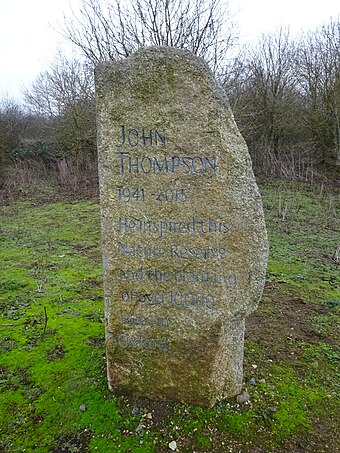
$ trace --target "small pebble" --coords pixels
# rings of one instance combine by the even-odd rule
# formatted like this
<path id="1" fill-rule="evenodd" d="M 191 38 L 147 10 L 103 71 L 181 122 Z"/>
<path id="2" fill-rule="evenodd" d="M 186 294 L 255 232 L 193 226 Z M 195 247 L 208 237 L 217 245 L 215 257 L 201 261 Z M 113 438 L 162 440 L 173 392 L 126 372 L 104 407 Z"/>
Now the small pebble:
<path id="1" fill-rule="evenodd" d="M 135 430 L 137 433 L 141 432 L 144 426 L 141 424 L 139 424 Z"/>
<path id="2" fill-rule="evenodd" d="M 249 383 L 253 386 L 257 385 L 256 384 L 256 382 L 255 377 L 254 379 L 253 377 L 249 379 Z"/>
<path id="3" fill-rule="evenodd" d="M 131 409 L 133 410 L 131 411 L 133 415 L 137 415 L 139 412 L 139 408 L 135 406 Z"/>
<path id="4" fill-rule="evenodd" d="M 244 403 L 250 401 L 251 398 L 248 392 L 244 391 L 238 395 L 236 399 L 238 403 Z"/>
<path id="5" fill-rule="evenodd" d="M 271 412 L 275 412 L 279 409 L 276 407 L 270 407 L 267 409 Z"/>
<path id="6" fill-rule="evenodd" d="M 79 409 L 81 412 L 85 412 L 86 411 L 86 407 L 83 403 L 82 405 L 80 405 Z"/>
<path id="7" fill-rule="evenodd" d="M 169 444 L 169 448 L 173 451 L 175 451 L 177 449 L 177 445 L 176 441 L 171 441 Z"/>

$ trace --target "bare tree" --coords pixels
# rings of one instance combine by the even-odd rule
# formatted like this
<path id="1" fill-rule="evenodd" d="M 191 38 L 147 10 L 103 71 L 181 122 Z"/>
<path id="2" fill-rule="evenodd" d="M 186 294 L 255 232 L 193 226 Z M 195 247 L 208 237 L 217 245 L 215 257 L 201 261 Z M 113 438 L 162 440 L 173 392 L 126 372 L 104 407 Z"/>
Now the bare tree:
<path id="1" fill-rule="evenodd" d="M 92 71 L 89 66 L 73 58 L 69 59 L 59 52 L 54 59 L 47 70 L 41 73 L 33 83 L 31 88 L 24 91 L 25 101 L 35 113 L 43 115 L 47 117 L 56 117 L 63 113 L 66 107 L 71 104 L 75 105 L 80 101 L 89 100 L 93 98 L 93 76 Z"/>
<path id="2" fill-rule="evenodd" d="M 21 105 L 14 100 L 6 96 L 0 100 L 0 159 L 5 162 L 6 156 L 18 145 L 25 135 L 26 124 L 25 123 L 25 114 Z"/>
<path id="3" fill-rule="evenodd" d="M 300 82 L 301 91 L 304 98 L 304 112 L 305 124 L 309 132 L 310 139 L 321 152 L 321 160 L 328 163 L 340 165 L 340 23 L 339 19 L 332 20 L 326 25 L 321 27 L 316 30 L 305 35 L 300 48 L 297 68 Z"/>
<path id="4" fill-rule="evenodd" d="M 225 0 L 131 0 L 124 3 L 120 0 L 81 0 L 79 13 L 73 12 L 70 17 L 65 17 L 64 26 L 62 33 L 75 45 L 80 48 L 84 56 L 94 65 L 101 61 L 122 59 L 142 47 L 150 45 L 175 47 L 187 49 L 204 58 L 216 73 L 225 57 L 226 52 L 235 42 L 234 26 Z"/>
<path id="5" fill-rule="evenodd" d="M 59 54 L 48 70 L 40 74 L 30 89 L 27 89 L 24 93 L 25 100 L 28 107 L 33 114 L 45 117 L 45 131 L 44 136 L 47 140 L 55 143 L 63 154 L 70 155 L 77 155 L 83 153 L 95 153 L 95 109 L 93 85 L 93 74 L 90 66 L 73 59 L 68 59 Z"/>
<path id="6" fill-rule="evenodd" d="M 5 167 L 8 164 L 11 152 L 17 147 L 25 137 L 28 123 L 27 122 L 27 118 L 23 110 L 22 106 L 12 99 L 5 95 L 0 101 L 0 188 L 4 180 Z"/>
<path id="7" fill-rule="evenodd" d="M 250 145 L 255 147 L 266 146 L 276 153 L 281 152 L 284 145 L 289 146 L 295 133 L 298 118 L 294 113 L 298 102 L 297 89 L 297 80 L 295 70 L 295 44 L 291 39 L 288 31 L 281 28 L 274 34 L 263 35 L 261 39 L 254 46 L 247 48 L 242 56 L 234 61 L 231 72 L 225 86 L 235 109 L 235 113 L 246 136 Z"/>

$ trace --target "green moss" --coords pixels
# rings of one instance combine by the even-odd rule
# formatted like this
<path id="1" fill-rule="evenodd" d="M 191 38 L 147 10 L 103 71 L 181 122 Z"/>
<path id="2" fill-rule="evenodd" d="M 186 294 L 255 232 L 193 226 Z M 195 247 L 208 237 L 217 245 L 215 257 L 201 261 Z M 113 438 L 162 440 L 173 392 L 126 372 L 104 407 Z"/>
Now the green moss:
<path id="1" fill-rule="evenodd" d="M 252 414 L 251 413 L 246 411 L 247 412 L 239 413 L 229 413 L 224 416 L 225 425 L 229 431 L 236 433 L 241 433 L 248 430 L 250 422 L 252 418 Z"/>
<path id="2" fill-rule="evenodd" d="M 312 406 L 321 401 L 321 392 L 316 388 L 308 388 L 304 385 L 299 383 L 292 369 L 285 367 L 274 367 L 275 376 L 273 380 L 274 394 L 277 404 L 277 411 L 274 412 L 270 421 L 271 427 L 275 433 L 277 439 L 281 440 L 298 431 L 310 430 L 311 426 L 310 420 Z"/>
<path id="3" fill-rule="evenodd" d="M 303 185 L 273 184 L 263 189 L 271 249 L 266 292 L 258 313 L 267 326 L 278 313 L 271 301 L 282 297 L 300 298 L 321 309 L 303 320 L 303 329 L 309 329 L 310 336 L 283 340 L 280 350 L 274 348 L 259 336 L 247 340 L 245 351 L 245 382 L 251 401 L 239 404 L 233 398 L 211 408 L 200 408 L 182 404 L 165 405 L 164 414 L 147 421 L 146 413 L 160 410 L 161 404 L 144 401 L 145 410 L 133 416 L 131 411 L 134 404 L 113 396 L 107 388 L 104 342 L 103 303 L 99 226 L 99 205 L 93 202 L 61 203 L 32 207 L 27 202 L 1 208 L 2 217 L 0 235 L 1 260 L 0 287 L 0 450 L 9 452 L 30 451 L 44 452 L 63 447 L 70 451 L 127 452 L 145 452 L 168 451 L 168 442 L 176 439 L 180 452 L 203 451 L 228 451 L 235 448 L 246 451 L 257 448 L 278 449 L 297 434 L 310 436 L 314 429 L 314 417 L 330 431 L 338 409 L 337 386 L 339 378 L 335 328 L 339 320 L 337 307 L 339 278 L 336 264 L 332 259 L 336 246 L 336 219 L 330 206 L 335 206 L 335 195 L 327 194 L 321 197 Z M 249 377 L 255 377 L 255 385 L 249 385 Z M 323 448 L 322 437 L 318 449 Z M 142 424 L 142 433 L 136 430 Z M 273 349 L 278 353 L 273 359 Z"/>

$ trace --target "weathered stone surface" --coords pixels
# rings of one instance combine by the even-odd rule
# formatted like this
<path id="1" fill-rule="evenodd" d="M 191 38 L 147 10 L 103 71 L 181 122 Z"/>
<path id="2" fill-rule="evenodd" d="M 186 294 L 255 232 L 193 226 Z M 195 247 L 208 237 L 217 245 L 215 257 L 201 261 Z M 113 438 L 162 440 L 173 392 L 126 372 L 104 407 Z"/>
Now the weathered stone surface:
<path id="1" fill-rule="evenodd" d="M 219 399 L 239 393 L 242 381 L 244 318 L 256 308 L 263 289 L 267 258 L 267 241 L 261 201 L 246 145 L 236 126 L 224 92 L 202 60 L 186 51 L 161 47 L 144 49 L 123 61 L 100 64 L 96 70 L 97 113 L 102 225 L 102 235 L 107 353 L 109 387 L 118 392 L 134 394 L 154 399 L 182 401 L 209 406 Z"/>

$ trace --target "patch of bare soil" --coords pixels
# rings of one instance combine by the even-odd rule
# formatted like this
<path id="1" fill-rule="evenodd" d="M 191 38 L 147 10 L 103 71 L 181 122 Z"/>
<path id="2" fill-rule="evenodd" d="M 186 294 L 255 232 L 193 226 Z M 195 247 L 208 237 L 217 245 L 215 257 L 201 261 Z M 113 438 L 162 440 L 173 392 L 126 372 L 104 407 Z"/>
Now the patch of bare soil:
<path id="1" fill-rule="evenodd" d="M 291 298 L 287 296 L 274 296 L 270 295 L 254 314 L 249 317 L 246 322 L 246 339 L 251 342 L 257 344 L 260 352 L 260 359 L 288 363 L 293 366 L 298 377 L 303 379 L 304 372 L 300 365 L 299 348 L 295 347 L 304 343 L 313 344 L 324 343 L 332 346 L 338 344 L 336 329 L 330 330 L 327 336 L 316 330 L 311 321 L 314 317 L 320 315 L 324 316 L 331 312 L 330 308 L 319 304 L 307 302 L 299 298 Z M 336 395 L 326 402 L 329 408 L 327 417 L 318 418 L 317 416 L 312 420 L 313 430 L 305 434 L 297 434 L 286 440 L 280 446 L 270 450 L 274 453 L 335 453 L 340 452 L 340 438 L 335 415 L 337 410 Z M 267 447 L 258 447 L 251 453 L 267 453 Z"/>
<path id="2" fill-rule="evenodd" d="M 132 415 L 140 416 L 145 419 L 146 424 L 157 426 L 162 426 L 163 423 L 174 414 L 174 404 L 160 401 L 153 401 L 145 398 L 141 398 L 130 396 L 124 396 L 126 395 L 120 397 L 119 402 L 120 407 L 122 411 L 127 416 Z"/>
<path id="3" fill-rule="evenodd" d="M 262 345 L 264 353 L 272 359 L 284 359 L 287 354 L 291 355 L 291 349 L 288 345 L 295 342 L 303 342 L 314 343 L 321 342 L 331 344 L 337 344 L 336 336 L 326 336 L 316 330 L 313 327 L 310 321 L 311 317 L 327 313 L 327 308 L 319 304 L 307 302 L 300 298 L 291 298 L 287 296 L 273 296 L 270 300 L 265 302 L 265 306 L 260 307 L 256 312 L 247 318 L 246 323 L 246 339 Z"/>
<path id="4" fill-rule="evenodd" d="M 273 449 L 272 453 L 340 453 L 340 433 L 335 420 L 333 419 L 326 422 L 318 420 L 317 419 L 313 425 L 313 430 L 307 434 L 296 435 L 289 439 L 281 446 Z"/>
<path id="5" fill-rule="evenodd" d="M 63 358 L 65 353 L 65 352 L 62 346 L 61 345 L 57 345 L 56 347 L 48 351 L 47 355 L 49 361 L 57 361 Z"/>
<path id="6" fill-rule="evenodd" d="M 88 445 L 91 439 L 92 434 L 91 431 L 84 431 L 86 430 L 80 432 L 73 435 L 67 436 L 60 438 L 57 442 L 58 445 L 50 452 L 53 453 L 73 453 L 77 452 L 81 453 L 88 452 Z"/>

